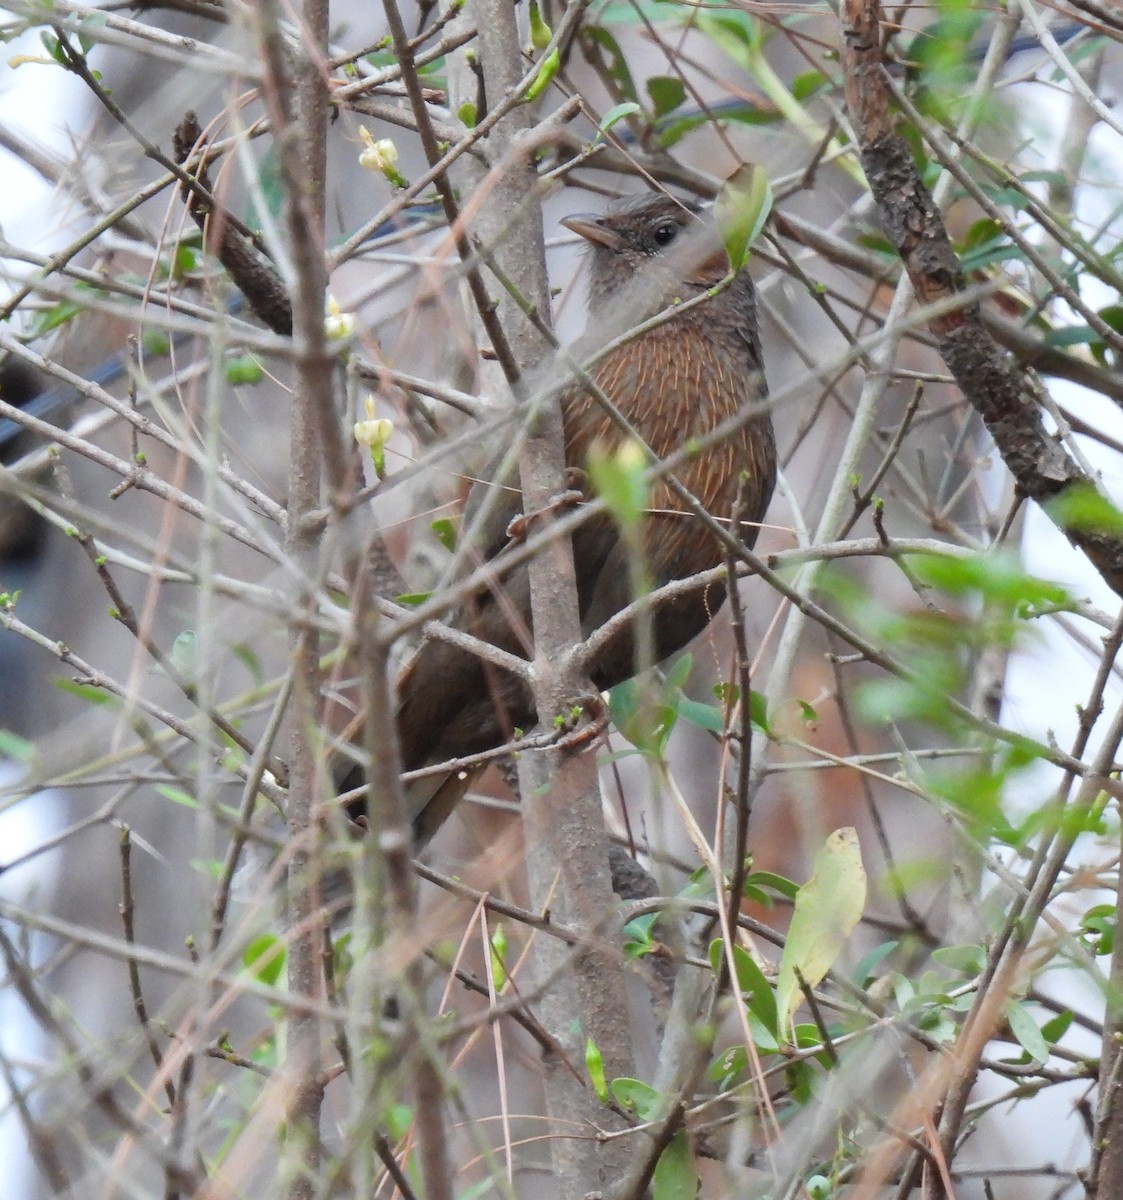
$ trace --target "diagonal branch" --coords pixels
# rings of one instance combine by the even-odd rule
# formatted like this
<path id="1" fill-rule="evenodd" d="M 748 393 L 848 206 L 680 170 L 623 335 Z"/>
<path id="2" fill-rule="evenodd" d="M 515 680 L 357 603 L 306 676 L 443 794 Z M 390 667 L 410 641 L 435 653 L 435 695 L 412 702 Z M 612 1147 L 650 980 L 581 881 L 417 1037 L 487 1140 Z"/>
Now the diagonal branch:
<path id="1" fill-rule="evenodd" d="M 986 329 L 978 302 L 964 298 L 963 304 L 932 318 L 929 323 L 940 353 L 968 402 L 979 413 L 1020 490 L 1045 510 L 1074 545 L 1081 549 L 1111 588 L 1123 596 L 1123 539 L 1083 528 L 1063 515 L 1055 501 L 1072 496 L 1076 488 L 1094 490 L 1097 484 L 1044 428 L 1041 412 L 1041 386 L 1033 374 L 1019 370 Z M 916 169 L 908 143 L 894 129 L 880 38 L 881 16 L 878 0 L 847 0 L 841 15 L 846 102 L 860 147 L 861 160 L 886 232 L 895 245 L 919 299 L 924 305 L 945 301 L 965 293 L 967 284 L 939 211 Z"/>
<path id="2" fill-rule="evenodd" d="M 219 259 L 243 294 L 252 312 L 276 333 L 287 336 L 293 333 L 292 304 L 285 285 L 274 267 L 260 252 L 257 246 L 236 227 L 226 209 L 184 188 L 188 212 L 203 233 L 207 249 Z M 210 181 L 204 136 L 193 111 L 185 114 L 174 133 L 174 148 L 177 161 L 186 168 L 199 146 L 202 150 L 193 169 L 195 178 L 209 196 L 215 195 Z"/>

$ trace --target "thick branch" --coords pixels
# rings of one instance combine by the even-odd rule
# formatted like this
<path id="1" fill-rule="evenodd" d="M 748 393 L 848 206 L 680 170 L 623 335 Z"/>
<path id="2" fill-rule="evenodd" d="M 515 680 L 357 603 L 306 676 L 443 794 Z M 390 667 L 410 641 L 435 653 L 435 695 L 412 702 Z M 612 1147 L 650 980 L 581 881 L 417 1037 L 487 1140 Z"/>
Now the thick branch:
<path id="1" fill-rule="evenodd" d="M 1044 506 L 1072 543 L 1082 550 L 1114 591 L 1123 596 L 1123 540 L 1078 528 L 1061 518 L 1050 504 L 1076 487 L 1095 488 L 1095 483 L 1043 427 L 1039 385 L 1030 373 L 1020 373 L 986 330 L 978 304 L 968 300 L 929 322 L 940 352 L 966 399 L 977 410 L 1023 494 Z M 880 40 L 880 7 L 876 0 L 848 0 L 842 13 L 843 57 L 846 101 L 860 146 L 862 163 L 886 232 L 896 247 L 920 302 L 930 305 L 965 293 L 967 285 L 940 213 L 918 174 L 907 142 L 894 131 Z"/>
<path id="2" fill-rule="evenodd" d="M 292 334 L 292 304 L 283 282 L 271 263 L 264 259 L 251 241 L 235 225 L 225 209 L 184 188 L 188 212 L 206 237 L 206 248 L 217 257 L 242 292 L 251 311 L 276 333 L 287 336 Z M 186 165 L 204 138 L 194 112 L 187 112 L 174 134 L 174 148 L 177 160 L 182 165 Z M 195 177 L 209 195 L 214 195 L 207 168 L 207 160 L 204 153 L 194 170 Z"/>

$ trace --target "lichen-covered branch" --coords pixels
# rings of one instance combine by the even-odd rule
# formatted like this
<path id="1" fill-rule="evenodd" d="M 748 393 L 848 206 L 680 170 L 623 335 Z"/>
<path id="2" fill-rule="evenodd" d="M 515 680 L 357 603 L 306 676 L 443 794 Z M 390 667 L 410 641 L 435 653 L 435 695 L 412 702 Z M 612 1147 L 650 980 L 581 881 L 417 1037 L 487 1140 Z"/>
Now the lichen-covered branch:
<path id="1" fill-rule="evenodd" d="M 1094 482 L 1043 425 L 1038 381 L 1003 352 L 986 329 L 978 303 L 965 297 L 964 302 L 929 322 L 940 353 L 962 391 L 983 420 L 1020 490 L 1051 513 L 1071 542 L 1083 551 L 1115 592 L 1123 596 L 1123 540 L 1082 528 L 1058 516 L 1050 504 L 1077 488 L 1095 488 Z M 907 141 L 895 132 L 881 46 L 881 10 L 877 0 L 848 0 L 842 11 L 843 61 L 846 101 L 859 143 L 861 159 L 885 232 L 896 247 L 921 304 L 934 304 L 965 293 L 966 282 L 940 213 L 918 173 Z"/>

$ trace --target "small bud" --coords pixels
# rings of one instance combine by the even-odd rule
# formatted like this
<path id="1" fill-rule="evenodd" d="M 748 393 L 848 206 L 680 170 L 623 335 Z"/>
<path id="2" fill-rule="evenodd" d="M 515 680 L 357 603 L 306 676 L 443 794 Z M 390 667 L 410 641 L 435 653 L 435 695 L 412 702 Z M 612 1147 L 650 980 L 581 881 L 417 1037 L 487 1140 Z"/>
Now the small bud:
<path id="1" fill-rule="evenodd" d="M 525 98 L 528 103 L 537 99 L 546 89 L 552 81 L 560 68 L 560 52 L 555 48 L 540 61 L 538 72 L 527 90 Z"/>
<path id="2" fill-rule="evenodd" d="M 340 341 L 348 339 L 353 335 L 355 328 L 355 318 L 353 314 L 343 312 L 335 298 L 329 294 L 327 301 L 327 312 L 324 323 L 325 336 L 332 341 Z"/>
<path id="3" fill-rule="evenodd" d="M 544 50 L 549 44 L 553 36 L 552 30 L 542 16 L 538 4 L 532 1 L 529 6 L 529 25 L 531 46 L 537 50 Z"/>
<path id="4" fill-rule="evenodd" d="M 392 420 L 375 418 L 374 398 L 368 394 L 365 401 L 366 419 L 358 421 L 354 424 L 354 435 L 356 442 L 369 448 L 373 467 L 377 476 L 381 481 L 385 476 L 385 447 L 395 431 Z"/>
<path id="5" fill-rule="evenodd" d="M 642 445 L 633 438 L 628 438 L 619 448 L 617 452 L 617 458 L 621 466 L 627 471 L 641 471 L 647 466 L 647 455 Z"/>
<path id="6" fill-rule="evenodd" d="M 392 139 L 375 140 L 369 130 L 364 126 L 359 126 L 359 135 L 365 146 L 359 157 L 360 166 L 368 170 L 380 173 L 394 186 L 401 188 L 408 186 L 408 182 L 397 169 L 398 151 Z"/>

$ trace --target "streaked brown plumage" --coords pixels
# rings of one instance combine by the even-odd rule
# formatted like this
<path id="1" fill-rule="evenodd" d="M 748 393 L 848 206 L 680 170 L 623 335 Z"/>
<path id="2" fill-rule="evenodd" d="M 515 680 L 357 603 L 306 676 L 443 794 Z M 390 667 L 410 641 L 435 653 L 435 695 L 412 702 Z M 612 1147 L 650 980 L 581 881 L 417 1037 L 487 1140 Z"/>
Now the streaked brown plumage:
<path id="1" fill-rule="evenodd" d="M 731 517 L 743 487 L 742 520 L 758 523 L 767 508 L 776 475 L 772 426 L 760 403 L 765 395 L 753 283 L 743 271 L 729 286 L 706 301 L 615 348 L 589 370 L 591 376 L 661 459 L 745 411 L 757 410 L 718 444 L 684 461 L 675 476 L 718 519 Z M 601 216 L 576 216 L 564 223 L 591 243 L 588 332 L 571 353 L 580 362 L 615 337 L 680 300 L 686 301 L 717 284 L 728 273 L 728 259 L 713 233 L 692 211 L 667 196 L 647 195 L 617 201 Z M 537 721 L 531 694 L 520 680 L 443 641 L 431 640 L 423 645 L 399 678 L 399 732 L 406 771 L 501 746 L 515 728 L 528 729 Z M 645 532 L 648 576 L 656 586 L 693 575 L 723 562 L 720 548 L 663 479 L 653 485 Z M 600 514 L 582 524 L 572 537 L 582 624 L 586 636 L 633 600 L 626 552 L 612 518 Z M 520 656 L 528 656 L 525 633 L 531 624 L 527 572 L 517 568 L 504 578 L 502 604 L 489 592 L 471 598 L 454 620 L 459 627 Z M 672 654 L 700 634 L 725 598 L 724 586 L 714 585 L 659 607 L 653 621 L 656 660 Z M 586 388 L 575 382 L 561 396 L 568 466 L 583 468 L 592 443 L 619 444 L 623 435 Z M 472 546 L 476 558 L 491 559 L 507 544 L 507 527 L 521 509 L 521 497 L 508 478 L 497 502 L 494 496 Z M 468 785 L 464 779 L 440 789 L 418 789 L 414 814 L 419 841 L 427 841 Z M 591 673 L 597 688 L 612 687 L 636 672 L 631 632 L 612 640 Z M 473 488 L 464 518 L 468 530 L 492 488 L 482 482 Z M 358 787 L 360 775 L 354 771 L 345 784 Z"/>

